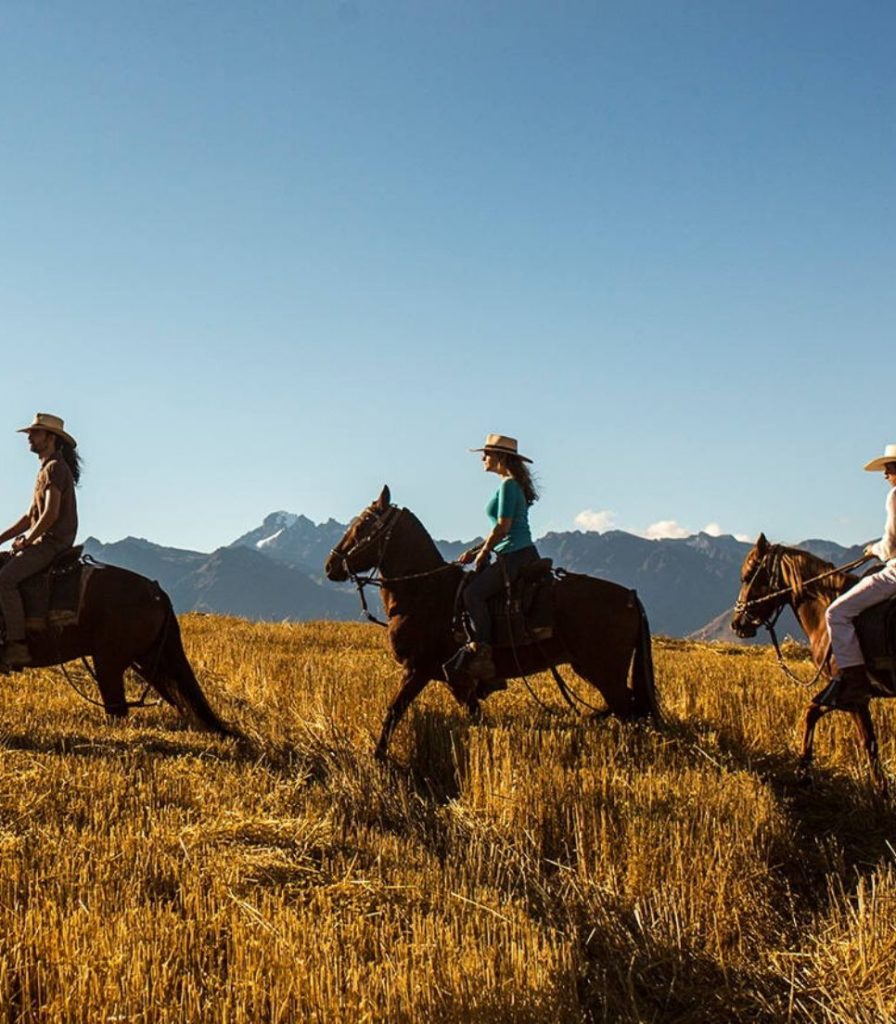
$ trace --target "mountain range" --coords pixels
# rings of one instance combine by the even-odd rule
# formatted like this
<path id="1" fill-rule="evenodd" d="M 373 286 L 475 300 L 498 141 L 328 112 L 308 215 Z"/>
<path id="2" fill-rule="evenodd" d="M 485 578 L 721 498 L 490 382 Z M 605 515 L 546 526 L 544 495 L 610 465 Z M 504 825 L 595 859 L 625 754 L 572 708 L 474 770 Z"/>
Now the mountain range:
<path id="1" fill-rule="evenodd" d="M 169 592 L 177 612 L 204 611 L 269 621 L 326 619 L 351 620 L 359 618 L 359 600 L 350 585 L 329 583 L 323 576 L 324 561 L 347 527 L 332 519 L 318 525 L 303 515 L 279 511 L 266 516 L 261 524 L 227 545 L 209 553 L 161 546 L 132 536 L 108 545 L 92 537 L 85 542 L 85 551 L 99 561 L 125 567 L 157 580 Z M 540 553 L 568 571 L 600 576 L 637 590 L 646 608 L 654 633 L 735 641 L 727 625 L 739 587 L 739 568 L 751 545 L 728 535 L 714 537 L 703 532 L 683 539 L 648 540 L 616 529 L 602 533 L 575 531 L 549 533 L 536 541 Z M 846 548 L 831 541 L 807 540 L 798 545 L 835 564 L 843 564 L 861 555 L 861 546 Z M 468 541 L 435 541 L 444 558 L 451 560 L 478 538 Z M 779 634 L 801 636 L 798 625 L 788 611 L 779 624 Z"/>

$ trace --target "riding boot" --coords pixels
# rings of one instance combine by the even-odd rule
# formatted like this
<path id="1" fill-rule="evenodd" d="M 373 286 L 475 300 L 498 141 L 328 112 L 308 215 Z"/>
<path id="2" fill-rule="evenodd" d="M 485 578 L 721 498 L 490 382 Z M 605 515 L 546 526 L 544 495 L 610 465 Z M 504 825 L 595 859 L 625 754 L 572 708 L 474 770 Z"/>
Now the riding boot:
<path id="1" fill-rule="evenodd" d="M 468 646 L 470 657 L 465 666 L 468 673 L 476 680 L 486 680 L 494 678 L 496 672 L 492 654 L 491 645 L 480 641 L 473 641 Z"/>
<path id="2" fill-rule="evenodd" d="M 0 653 L 0 658 L 6 667 L 14 669 L 25 667 L 32 663 L 31 655 L 27 646 L 23 641 L 13 641 L 5 644 Z"/>
<path id="3" fill-rule="evenodd" d="M 871 695 L 872 688 L 863 664 L 844 667 L 824 690 L 813 698 L 813 703 L 821 706 L 833 708 L 841 708 L 854 705 L 868 700 Z"/>

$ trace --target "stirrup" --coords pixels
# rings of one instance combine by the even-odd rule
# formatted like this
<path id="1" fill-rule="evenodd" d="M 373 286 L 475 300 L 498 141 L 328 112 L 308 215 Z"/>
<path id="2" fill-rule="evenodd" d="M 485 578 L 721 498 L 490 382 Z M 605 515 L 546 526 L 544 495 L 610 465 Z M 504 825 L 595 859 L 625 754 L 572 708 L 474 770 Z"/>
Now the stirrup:
<path id="1" fill-rule="evenodd" d="M 19 641 L 15 641 L 10 643 L 5 644 L 0 652 L 0 661 L 6 669 L 14 671 L 32 665 L 32 657 L 26 643 Z"/>

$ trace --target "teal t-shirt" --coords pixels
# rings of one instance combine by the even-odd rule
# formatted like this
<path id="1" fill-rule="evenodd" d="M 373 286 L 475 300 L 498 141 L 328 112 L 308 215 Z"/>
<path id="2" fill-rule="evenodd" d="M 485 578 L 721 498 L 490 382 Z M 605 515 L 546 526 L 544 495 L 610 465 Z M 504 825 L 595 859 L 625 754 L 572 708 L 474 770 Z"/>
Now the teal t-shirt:
<path id="1" fill-rule="evenodd" d="M 499 519 L 510 518 L 512 522 L 509 533 L 493 548 L 497 554 L 506 554 L 517 551 L 532 544 L 531 534 L 528 519 L 528 507 L 523 490 L 513 478 L 504 478 L 486 507 L 486 513 L 494 526 Z"/>

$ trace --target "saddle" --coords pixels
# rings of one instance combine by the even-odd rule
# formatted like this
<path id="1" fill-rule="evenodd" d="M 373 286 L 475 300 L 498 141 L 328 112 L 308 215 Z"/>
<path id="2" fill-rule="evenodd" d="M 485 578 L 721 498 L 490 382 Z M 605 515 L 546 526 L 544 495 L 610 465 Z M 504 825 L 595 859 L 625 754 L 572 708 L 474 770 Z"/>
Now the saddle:
<path id="1" fill-rule="evenodd" d="M 868 674 L 891 695 L 896 696 L 896 596 L 864 610 L 855 620 L 855 626 Z"/>
<path id="2" fill-rule="evenodd" d="M 509 596 L 506 588 L 489 600 L 488 604 L 492 625 L 492 646 L 520 647 L 539 643 L 552 637 L 554 632 L 554 613 L 553 590 L 555 582 L 552 559 L 542 558 L 523 567 L 511 585 Z M 455 635 L 459 643 L 465 642 L 469 636 L 462 609 L 462 590 L 470 580 L 468 575 L 459 591 L 456 604 Z"/>
<path id="3" fill-rule="evenodd" d="M 19 587 L 25 611 L 26 634 L 42 633 L 48 630 L 77 624 L 82 600 L 87 581 L 93 570 L 93 565 L 88 561 L 82 560 L 83 544 L 63 552 L 45 569 L 24 580 Z M 6 551 L 0 555 L 0 566 L 13 556 Z"/>

